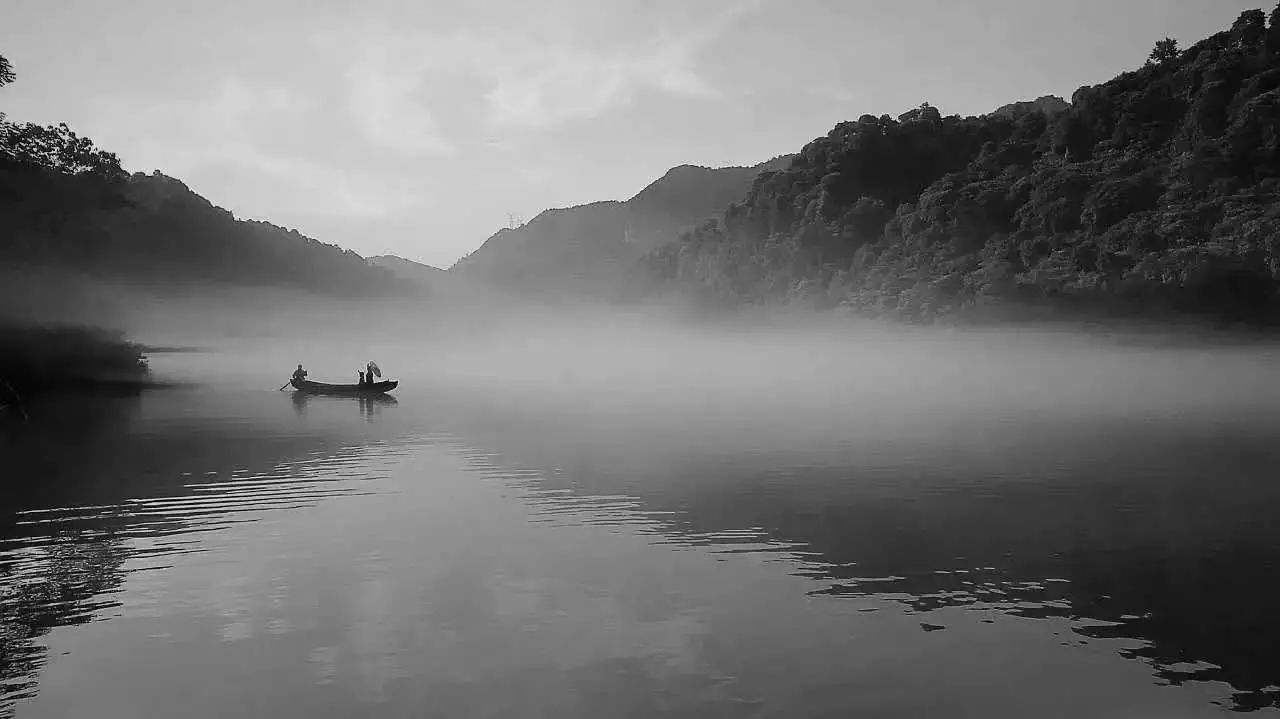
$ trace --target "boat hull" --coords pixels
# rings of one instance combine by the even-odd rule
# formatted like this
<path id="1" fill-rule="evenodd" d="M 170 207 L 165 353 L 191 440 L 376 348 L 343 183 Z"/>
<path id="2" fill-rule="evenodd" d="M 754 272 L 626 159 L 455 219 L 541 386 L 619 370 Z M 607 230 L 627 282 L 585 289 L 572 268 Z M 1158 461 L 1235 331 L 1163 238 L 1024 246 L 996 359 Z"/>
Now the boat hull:
<path id="1" fill-rule="evenodd" d="M 380 381 L 369 385 L 345 384 L 332 384 L 302 380 L 303 381 L 293 380 L 290 383 L 296 391 L 308 394 L 343 395 L 351 396 L 370 395 L 382 395 L 398 387 L 398 381 Z"/>

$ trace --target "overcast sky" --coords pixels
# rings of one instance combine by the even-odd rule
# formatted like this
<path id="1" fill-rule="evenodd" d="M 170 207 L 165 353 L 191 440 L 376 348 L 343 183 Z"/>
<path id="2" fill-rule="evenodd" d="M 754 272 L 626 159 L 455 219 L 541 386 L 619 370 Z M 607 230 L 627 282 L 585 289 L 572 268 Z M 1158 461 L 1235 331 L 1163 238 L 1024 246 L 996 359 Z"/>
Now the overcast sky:
<path id="1" fill-rule="evenodd" d="M 1012 100 L 1070 92 L 1140 65 L 1154 41 L 1169 34 L 1188 44 L 1230 25 L 1242 10 L 1271 5 L 1271 0 L 560 0 L 531 2 L 399 0 L 208 0 L 0 0 L 0 52 L 14 64 L 19 81 L 0 91 L 0 106 L 14 121 L 64 122 L 118 154 L 129 171 L 162 170 L 238 216 L 268 220 L 367 255 L 388 252 L 446 267 L 508 222 L 508 214 L 527 220 L 544 208 L 628 197 L 677 164 L 743 165 L 795 151 L 839 121 L 867 114 L 898 114 L 927 100 L 947 113 L 980 114 Z"/>

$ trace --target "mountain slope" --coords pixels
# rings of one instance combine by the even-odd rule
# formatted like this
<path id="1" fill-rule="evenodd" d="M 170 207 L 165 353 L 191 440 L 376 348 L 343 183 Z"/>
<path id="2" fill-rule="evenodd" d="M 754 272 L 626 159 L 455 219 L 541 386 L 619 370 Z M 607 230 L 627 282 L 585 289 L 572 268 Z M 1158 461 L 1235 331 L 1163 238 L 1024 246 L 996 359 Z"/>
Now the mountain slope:
<path id="1" fill-rule="evenodd" d="M 409 260 L 395 255 L 379 255 L 369 257 L 365 260 L 372 266 L 384 268 L 405 279 L 414 281 L 430 287 L 432 283 L 442 280 L 446 273 L 443 269 Z"/>
<path id="2" fill-rule="evenodd" d="M 927 105 L 894 119 L 867 115 L 839 125 L 804 148 L 788 169 L 759 176 L 746 198 L 678 242 L 659 249 L 645 263 L 660 292 L 690 293 L 709 301 L 732 303 L 800 302 L 914 319 L 1010 303 L 1118 312 L 1206 312 L 1236 321 L 1280 317 L 1280 7 L 1268 22 L 1261 10 L 1246 13 L 1231 27 L 1176 55 L 1075 93 L 1068 109 L 1049 101 L 1008 106 L 985 117 L 945 117 Z"/>
<path id="3" fill-rule="evenodd" d="M 762 172 L 784 168 L 791 158 L 787 156 L 749 167 L 710 168 L 684 164 L 670 170 L 661 178 L 646 187 L 625 203 L 624 214 L 626 223 L 624 238 L 627 244 L 646 253 L 678 239 L 679 233 L 694 224 L 715 214 L 729 204 L 744 197 L 756 177 Z"/>
<path id="4" fill-rule="evenodd" d="M 476 282 L 462 275 L 393 255 L 382 255 L 368 258 L 368 264 L 389 270 L 398 278 L 410 283 L 417 289 L 416 293 L 453 306 L 499 305 L 517 298 L 496 288 Z"/>
<path id="5" fill-rule="evenodd" d="M 504 228 L 489 238 L 481 247 L 451 267 L 448 272 L 520 292 L 545 295 L 616 296 L 619 283 L 643 255 L 678 238 L 679 232 L 722 209 L 729 202 L 742 197 L 760 171 L 784 165 L 791 158 L 781 157 L 753 167 L 709 168 L 684 165 L 673 169 L 625 202 L 607 201 L 544 211 L 520 228 Z"/>
<path id="6" fill-rule="evenodd" d="M 387 294 L 412 289 L 383 268 L 370 267 L 359 255 L 266 222 L 241 220 L 197 194 L 180 181 L 156 172 L 150 175 L 123 173 L 115 156 L 97 149 L 65 127 L 4 124 L 0 129 L 0 265 L 66 270 L 97 278 L 179 288 L 185 283 L 199 282 L 286 287 L 346 296 Z"/>

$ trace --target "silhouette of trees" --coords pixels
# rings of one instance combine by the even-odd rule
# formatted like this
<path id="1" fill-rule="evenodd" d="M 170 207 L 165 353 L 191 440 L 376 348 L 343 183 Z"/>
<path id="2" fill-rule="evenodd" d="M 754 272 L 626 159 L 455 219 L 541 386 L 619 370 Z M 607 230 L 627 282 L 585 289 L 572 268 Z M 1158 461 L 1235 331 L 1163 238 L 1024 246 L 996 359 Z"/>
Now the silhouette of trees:
<path id="1" fill-rule="evenodd" d="M 10 62 L 4 56 L 0 56 L 0 88 L 15 81 L 16 75 Z M 5 113 L 0 112 L 0 137 L 6 132 Z"/>
<path id="2" fill-rule="evenodd" d="M 18 392 L 20 397 L 51 388 L 73 385 L 108 384 L 135 386 L 144 379 L 148 368 L 139 346 L 127 341 L 119 334 L 85 327 L 61 326 L 46 327 L 22 326 L 0 323 L 0 377 L 6 389 Z M 0 398 L 1 403 L 9 398 Z"/>
<path id="3" fill-rule="evenodd" d="M 1180 53 L 1177 39 L 1167 37 L 1157 42 L 1149 55 L 1149 62 L 1158 64 L 1163 63 L 1177 59 Z"/>
<path id="4" fill-rule="evenodd" d="M 0 141 L 0 148 L 11 159 L 17 162 L 44 168 L 71 175 L 94 174 L 106 178 L 118 177 L 123 174 L 118 157 L 113 153 L 98 149 L 89 138 L 78 136 L 64 122 L 54 126 L 43 126 L 31 123 L 11 126 Z"/>

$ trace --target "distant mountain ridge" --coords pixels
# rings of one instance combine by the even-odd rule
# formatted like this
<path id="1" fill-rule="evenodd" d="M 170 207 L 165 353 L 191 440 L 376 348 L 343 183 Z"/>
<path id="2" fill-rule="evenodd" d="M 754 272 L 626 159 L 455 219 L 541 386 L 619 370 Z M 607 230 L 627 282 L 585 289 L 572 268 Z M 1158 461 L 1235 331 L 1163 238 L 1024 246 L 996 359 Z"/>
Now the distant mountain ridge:
<path id="1" fill-rule="evenodd" d="M 730 203 L 741 199 L 760 173 L 784 169 L 793 156 L 785 155 L 753 166 L 713 168 L 691 165 L 681 165 L 673 168 L 625 202 L 626 226 L 624 240 L 645 253 L 678 239 L 680 232 L 711 216 Z"/>
<path id="2" fill-rule="evenodd" d="M 366 262 L 372 266 L 384 268 L 407 279 L 428 283 L 439 278 L 445 274 L 446 270 L 414 261 L 395 255 L 377 255 L 366 258 Z"/>
<path id="3" fill-rule="evenodd" d="M 547 209 L 519 228 L 502 228 L 477 249 L 453 265 L 448 272 L 518 292 L 543 295 L 582 295 L 600 298 L 615 296 L 619 285 L 644 255 L 679 238 L 679 233 L 716 213 L 729 203 L 743 196 L 760 173 L 785 167 L 791 156 L 782 156 L 754 166 L 711 168 L 689 165 L 676 166 L 626 201 L 601 201 L 572 207 Z"/>
<path id="4" fill-rule="evenodd" d="M 370 257 L 366 260 L 369 265 L 387 270 L 399 279 L 412 284 L 419 294 L 447 302 L 474 303 L 480 301 L 498 301 L 503 293 L 482 286 L 456 273 L 451 273 L 443 269 L 414 261 L 395 255 L 380 255 Z"/>

